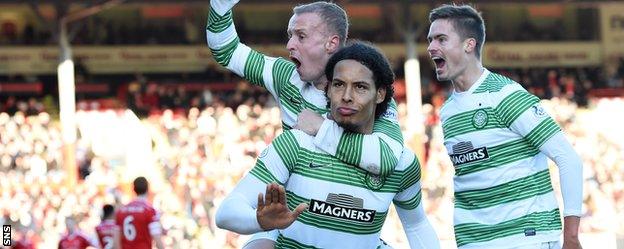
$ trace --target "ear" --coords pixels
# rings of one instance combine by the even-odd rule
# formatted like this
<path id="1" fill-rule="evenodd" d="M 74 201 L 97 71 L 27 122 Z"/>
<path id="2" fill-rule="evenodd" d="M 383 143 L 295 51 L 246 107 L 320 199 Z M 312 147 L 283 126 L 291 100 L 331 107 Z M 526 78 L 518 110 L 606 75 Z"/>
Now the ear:
<path id="1" fill-rule="evenodd" d="M 476 50 L 477 43 L 476 39 L 472 38 L 467 38 L 464 42 L 464 49 L 466 53 L 471 53 Z"/>
<path id="2" fill-rule="evenodd" d="M 340 39 L 338 35 L 332 35 L 330 36 L 329 36 L 326 43 L 325 44 L 325 48 L 327 53 L 332 54 L 337 51 L 340 47 Z"/>
<path id="3" fill-rule="evenodd" d="M 384 87 L 380 87 L 382 88 L 377 89 L 376 100 L 376 104 L 382 103 L 385 98 L 386 94 L 386 88 Z"/>

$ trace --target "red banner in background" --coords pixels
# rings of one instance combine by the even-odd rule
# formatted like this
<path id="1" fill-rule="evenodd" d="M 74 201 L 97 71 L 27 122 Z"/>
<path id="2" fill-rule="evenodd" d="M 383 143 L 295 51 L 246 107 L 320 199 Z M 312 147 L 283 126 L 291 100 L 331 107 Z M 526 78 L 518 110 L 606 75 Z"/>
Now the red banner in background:
<path id="1" fill-rule="evenodd" d="M 27 83 L 6 83 L 0 82 L 0 94 L 41 94 L 43 90 L 43 85 L 41 82 Z"/>

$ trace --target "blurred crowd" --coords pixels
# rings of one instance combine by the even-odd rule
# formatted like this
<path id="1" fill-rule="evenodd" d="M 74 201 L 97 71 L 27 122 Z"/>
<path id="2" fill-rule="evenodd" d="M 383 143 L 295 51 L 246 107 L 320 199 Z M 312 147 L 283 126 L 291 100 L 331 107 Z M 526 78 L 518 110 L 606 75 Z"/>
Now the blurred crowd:
<path id="1" fill-rule="evenodd" d="M 254 165 L 255 158 L 282 129 L 277 107 L 261 105 L 249 98 L 233 108 L 218 100 L 205 108 L 190 107 L 186 113 L 168 109 L 154 113 L 138 121 L 150 137 L 154 168 L 158 169 L 161 180 L 151 179 L 154 184 L 152 198 L 155 207 L 163 213 L 161 221 L 166 232 L 165 243 L 171 248 L 235 248 L 248 238 L 215 228 L 213 218 L 215 209 L 240 178 Z M 126 175 L 130 166 L 95 149 L 98 141 L 80 134 L 77 144 L 77 159 L 80 170 L 80 184 L 71 189 L 63 185 L 65 174 L 62 168 L 60 125 L 44 112 L 34 115 L 26 115 L 20 110 L 11 115 L 4 113 L 0 114 L 0 180 L 1 193 L 0 200 L 0 223 L 14 225 L 15 229 L 22 231 L 42 248 L 53 248 L 64 230 L 64 217 L 71 215 L 78 217 L 80 229 L 91 235 L 99 221 L 101 206 L 106 203 L 127 203 L 132 197 Z M 624 124 L 624 117 L 613 117 L 613 112 L 624 108 L 624 99 L 600 99 L 593 102 L 590 108 L 582 108 L 565 98 L 554 98 L 543 103 L 564 130 L 584 162 L 584 215 L 581 229 L 583 233 L 624 233 L 624 218 L 616 215 L 624 210 L 624 137 L 610 132 Z M 427 104 L 425 108 L 427 155 L 423 165 L 423 199 L 429 217 L 441 239 L 448 242 L 453 240 L 452 223 L 452 166 L 442 143 L 442 134 L 435 107 Z M 396 214 L 392 212 L 382 233 L 384 239 L 397 246 L 405 245 L 405 241 Z M 93 120 L 81 119 L 81 122 L 96 122 L 103 117 L 110 119 L 122 119 L 111 110 L 102 115 L 100 111 L 88 111 Z M 406 105 L 400 102 L 399 110 L 402 127 L 406 127 Z M 552 176 L 558 192 L 556 167 L 552 167 Z"/>

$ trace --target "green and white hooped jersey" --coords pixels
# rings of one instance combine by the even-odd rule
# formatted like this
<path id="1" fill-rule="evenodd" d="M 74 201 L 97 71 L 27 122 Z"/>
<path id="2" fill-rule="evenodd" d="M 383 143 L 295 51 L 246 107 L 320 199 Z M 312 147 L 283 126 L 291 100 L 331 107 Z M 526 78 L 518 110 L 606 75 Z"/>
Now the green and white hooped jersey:
<path id="1" fill-rule="evenodd" d="M 296 123 L 298 114 L 304 109 L 310 109 L 321 114 L 328 113 L 327 100 L 323 91 L 319 90 L 312 84 L 302 81 L 293 62 L 285 59 L 266 56 L 240 42 L 233 23 L 231 9 L 220 16 L 215 9 L 210 10 L 206 31 L 208 43 L 214 58 L 218 63 L 233 72 L 243 77 L 251 83 L 262 87 L 268 90 L 277 102 L 281 111 L 282 125 L 285 131 L 291 129 Z M 360 167 L 385 177 L 392 172 L 403 149 L 403 139 L 398 120 L 397 104 L 392 100 L 382 118 L 376 120 L 373 131 L 373 135 L 367 135 L 345 132 L 335 124 L 333 128 L 326 129 L 334 132 L 323 132 L 323 126 L 319 134 L 324 143 L 318 145 L 343 161 Z"/>
<path id="2" fill-rule="evenodd" d="M 562 130 L 539 104 L 539 98 L 529 93 L 519 84 L 506 77 L 485 70 L 478 81 L 467 91 L 459 93 L 454 92 L 441 109 L 441 119 L 444 136 L 444 143 L 455 169 L 454 184 L 454 226 L 457 245 L 461 248 L 503 248 L 525 244 L 559 240 L 562 227 L 559 208 L 552 188 L 546 156 L 538 150 L 548 139 Z"/>
<path id="3" fill-rule="evenodd" d="M 379 243 L 380 232 L 388 212 L 391 202 L 404 210 L 414 210 L 421 204 L 420 166 L 416 156 L 408 150 L 404 150 L 395 171 L 385 179 L 343 162 L 332 156 L 319 150 L 313 143 L 314 138 L 298 130 L 289 130 L 278 136 L 260 156 L 250 174 L 265 183 L 277 182 L 285 186 L 287 194 L 287 205 L 292 210 L 301 203 L 308 203 L 308 209 L 302 213 L 292 225 L 280 231 L 275 248 L 375 248 Z"/>

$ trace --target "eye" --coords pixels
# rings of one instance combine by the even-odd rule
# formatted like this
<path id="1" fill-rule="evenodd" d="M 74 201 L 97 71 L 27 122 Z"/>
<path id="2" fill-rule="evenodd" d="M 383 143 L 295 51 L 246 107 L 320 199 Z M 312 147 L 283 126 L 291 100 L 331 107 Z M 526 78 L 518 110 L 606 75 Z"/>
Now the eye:
<path id="1" fill-rule="evenodd" d="M 340 87 L 344 85 L 344 83 L 340 81 L 333 81 L 332 84 L 333 87 Z"/>
<path id="2" fill-rule="evenodd" d="M 361 84 L 356 84 L 356 86 L 355 86 L 357 90 L 366 90 L 368 89 L 368 85 L 364 84 L 363 84 L 359 83 Z"/>

